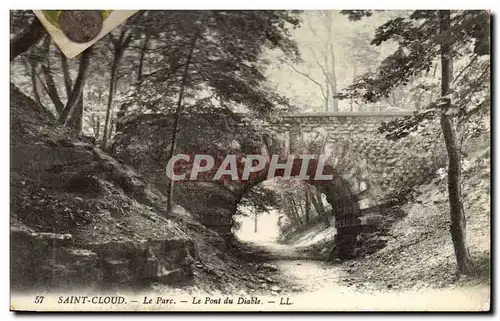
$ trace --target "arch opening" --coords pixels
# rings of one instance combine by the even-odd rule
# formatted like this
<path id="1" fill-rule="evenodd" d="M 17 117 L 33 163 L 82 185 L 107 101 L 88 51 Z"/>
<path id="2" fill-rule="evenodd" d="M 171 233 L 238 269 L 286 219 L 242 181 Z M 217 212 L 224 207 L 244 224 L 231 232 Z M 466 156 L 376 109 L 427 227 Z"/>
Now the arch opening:
<path id="1" fill-rule="evenodd" d="M 333 248 L 330 256 L 345 259 L 354 257 L 357 238 L 361 231 L 361 222 L 359 218 L 361 212 L 357 196 L 351 192 L 350 186 L 331 166 L 326 166 L 324 173 L 334 176 L 331 181 L 316 181 L 312 180 L 300 181 L 283 181 L 279 177 L 269 180 L 265 174 L 252 181 L 252 187 L 244 189 L 237 204 L 234 215 L 231 219 L 232 223 L 231 228 L 233 234 L 238 238 L 259 243 L 273 241 L 286 238 L 287 228 L 299 232 L 302 227 L 306 227 L 317 221 L 323 221 L 327 228 L 331 226 L 334 230 Z M 259 229 L 259 215 L 267 222 L 273 226 Z M 237 229 L 244 223 L 243 231 Z M 302 193 L 302 200 L 296 197 Z M 267 197 L 269 199 L 261 201 Z"/>

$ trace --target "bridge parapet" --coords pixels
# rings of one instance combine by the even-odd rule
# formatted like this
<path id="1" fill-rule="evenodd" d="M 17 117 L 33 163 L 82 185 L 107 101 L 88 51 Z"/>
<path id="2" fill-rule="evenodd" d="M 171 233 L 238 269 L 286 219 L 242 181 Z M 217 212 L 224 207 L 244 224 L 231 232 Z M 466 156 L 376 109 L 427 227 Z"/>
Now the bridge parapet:
<path id="1" fill-rule="evenodd" d="M 271 119 L 265 125 L 273 129 L 283 141 L 283 148 L 286 152 L 299 154 L 308 153 L 307 146 L 322 146 L 323 153 L 329 156 L 331 164 L 351 186 L 353 193 L 360 195 L 361 207 L 371 207 L 393 193 L 412 185 L 423 182 L 429 178 L 437 168 L 443 166 L 446 159 L 442 142 L 439 136 L 414 134 L 397 141 L 392 141 L 385 138 L 385 134 L 379 133 L 379 128 L 383 122 L 388 122 L 398 118 L 411 116 L 413 111 L 390 111 L 386 112 L 351 112 L 290 114 Z"/>

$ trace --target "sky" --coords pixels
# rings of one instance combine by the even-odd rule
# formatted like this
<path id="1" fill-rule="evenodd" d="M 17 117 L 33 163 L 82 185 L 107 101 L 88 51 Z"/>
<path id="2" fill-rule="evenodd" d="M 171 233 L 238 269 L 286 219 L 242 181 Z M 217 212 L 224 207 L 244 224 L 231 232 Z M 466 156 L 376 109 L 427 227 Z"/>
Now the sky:
<path id="1" fill-rule="evenodd" d="M 261 213 L 257 218 L 257 233 L 255 233 L 255 217 L 249 209 L 241 209 L 246 212 L 249 216 L 236 216 L 235 218 L 241 225 L 239 229 L 235 231 L 235 236 L 242 241 L 246 241 L 260 243 L 275 242 L 279 235 L 278 217 L 281 215 L 276 211 L 272 210 L 268 213 Z"/>
<path id="2" fill-rule="evenodd" d="M 306 77 L 296 72 L 293 68 L 307 74 L 315 80 L 323 84 L 325 80 L 317 61 L 324 65 L 324 60 L 321 55 L 328 52 L 325 47 L 327 36 L 327 31 L 325 27 L 324 12 L 310 10 L 302 14 L 303 22 L 301 27 L 292 31 L 292 35 L 298 45 L 303 62 L 296 64 L 292 67 L 288 64 L 273 63 L 270 67 L 267 74 L 272 85 L 282 94 L 290 98 L 292 102 L 302 107 L 304 111 L 325 111 L 320 87 Z M 369 46 L 369 42 L 378 26 L 384 23 L 390 17 L 403 14 L 403 11 L 389 11 L 377 13 L 370 17 L 354 22 L 349 20 L 337 10 L 331 10 L 331 40 L 334 52 L 335 70 L 338 90 L 348 86 L 353 80 L 354 72 L 352 57 L 356 54 L 363 56 L 363 47 L 359 51 L 353 50 L 353 46 L 363 44 L 365 48 Z M 389 44 L 373 49 L 379 52 L 379 59 L 383 58 L 394 50 L 394 45 Z M 356 72 L 359 75 L 370 67 L 377 66 L 377 60 L 356 66 Z M 347 111 L 350 107 L 347 101 L 339 102 L 339 111 Z M 271 60 L 283 57 L 278 51 L 268 53 Z"/>

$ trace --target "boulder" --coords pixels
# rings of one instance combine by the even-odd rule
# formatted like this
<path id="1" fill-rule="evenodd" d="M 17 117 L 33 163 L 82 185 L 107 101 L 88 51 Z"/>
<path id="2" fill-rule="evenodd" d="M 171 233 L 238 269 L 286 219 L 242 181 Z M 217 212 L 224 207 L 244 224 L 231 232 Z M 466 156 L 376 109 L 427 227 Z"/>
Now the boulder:
<path id="1" fill-rule="evenodd" d="M 83 287 L 91 289 L 98 287 L 103 279 L 104 273 L 100 267 L 97 253 L 89 250 L 75 247 L 65 247 L 71 245 L 72 239 L 70 234 L 38 233 L 16 221 L 11 228 L 11 282 L 12 288 L 19 289 L 25 288 L 38 289 L 45 289 L 49 288 L 58 289 L 78 289 Z"/>

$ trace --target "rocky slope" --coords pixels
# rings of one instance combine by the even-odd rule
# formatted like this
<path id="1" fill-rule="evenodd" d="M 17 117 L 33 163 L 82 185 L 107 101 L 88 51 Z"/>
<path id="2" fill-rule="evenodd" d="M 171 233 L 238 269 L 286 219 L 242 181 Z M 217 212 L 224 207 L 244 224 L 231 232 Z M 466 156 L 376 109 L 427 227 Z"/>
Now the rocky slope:
<path id="1" fill-rule="evenodd" d="M 362 234 L 358 241 L 359 250 L 357 259 L 341 263 L 348 274 L 343 280 L 349 285 L 394 289 L 437 287 L 477 284 L 490 284 L 490 147 L 489 133 L 483 133 L 479 137 L 469 140 L 464 147 L 466 155 L 463 162 L 463 186 L 464 204 L 467 222 L 467 239 L 471 254 L 477 265 L 475 274 L 461 279 L 456 276 L 456 264 L 451 237 L 449 230 L 450 220 L 446 173 L 445 169 L 441 168 L 429 183 L 416 186 L 398 202 L 379 211 L 363 214 L 362 221 L 369 221 L 376 226 L 376 231 Z M 321 220 L 302 231 L 286 237 L 286 243 L 292 244 L 302 250 L 327 259 L 333 245 L 335 229 L 325 225 Z"/>
<path id="2" fill-rule="evenodd" d="M 11 284 L 14 291 L 25 290 L 84 289 L 141 288 L 157 284 L 193 287 L 208 290 L 217 289 L 230 292 L 238 287 L 251 287 L 255 282 L 255 278 L 264 273 L 258 265 L 248 265 L 243 261 L 227 254 L 224 241 L 219 235 L 200 224 L 183 207 L 177 206 L 172 217 L 166 218 L 166 200 L 163 194 L 130 168 L 104 153 L 82 137 L 78 137 L 58 125 L 53 116 L 11 85 L 11 214 Z"/>
<path id="3" fill-rule="evenodd" d="M 414 189 L 413 198 L 402 207 L 405 217 L 393 225 L 389 232 L 390 238 L 386 247 L 374 254 L 356 261 L 346 262 L 346 267 L 350 274 L 346 281 L 352 283 L 372 283 L 391 289 L 413 287 L 417 288 L 455 286 L 459 284 L 489 284 L 490 280 L 490 155 L 490 144 L 488 133 L 469 142 L 463 168 L 463 184 L 464 206 L 467 222 L 467 240 L 471 254 L 477 266 L 475 274 L 459 279 L 456 274 L 456 262 L 449 228 L 450 220 L 446 175 L 444 169 L 430 184 L 421 185 Z"/>

